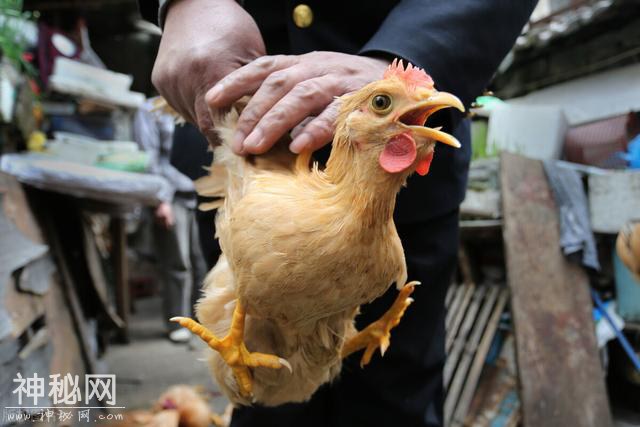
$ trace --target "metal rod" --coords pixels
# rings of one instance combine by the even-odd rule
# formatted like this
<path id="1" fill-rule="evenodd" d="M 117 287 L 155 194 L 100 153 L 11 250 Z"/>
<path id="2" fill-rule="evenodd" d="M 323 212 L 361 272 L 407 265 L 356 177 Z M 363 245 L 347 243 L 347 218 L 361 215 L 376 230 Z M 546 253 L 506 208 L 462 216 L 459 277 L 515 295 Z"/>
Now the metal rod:
<path id="1" fill-rule="evenodd" d="M 593 289 L 591 289 L 591 294 L 593 299 L 596 304 L 597 308 L 601 313 L 610 325 L 614 331 L 624 350 L 627 354 L 638 372 L 640 372 L 640 359 L 634 350 L 629 342 L 620 329 L 617 328 L 613 320 L 610 316 L 605 307 L 598 293 Z"/>

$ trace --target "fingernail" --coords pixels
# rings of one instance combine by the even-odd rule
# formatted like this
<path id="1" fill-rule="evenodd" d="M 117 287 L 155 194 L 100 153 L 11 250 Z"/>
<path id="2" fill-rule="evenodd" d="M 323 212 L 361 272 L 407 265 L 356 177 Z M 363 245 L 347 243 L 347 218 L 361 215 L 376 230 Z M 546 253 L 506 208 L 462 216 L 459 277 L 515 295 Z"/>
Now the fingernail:
<path id="1" fill-rule="evenodd" d="M 260 146 L 264 138 L 261 131 L 257 129 L 256 129 L 250 133 L 246 138 L 243 143 L 244 147 L 250 147 L 254 148 Z"/>
<path id="2" fill-rule="evenodd" d="M 298 154 L 304 150 L 312 141 L 310 134 L 302 133 L 295 138 L 290 144 L 289 148 L 293 153 Z"/>
<path id="3" fill-rule="evenodd" d="M 244 133 L 238 131 L 234 134 L 231 147 L 234 152 L 238 154 L 241 154 L 243 150 L 243 141 L 245 140 L 245 136 Z"/>
<path id="4" fill-rule="evenodd" d="M 212 88 L 208 91 L 207 98 L 208 103 L 215 103 L 222 93 L 223 91 L 223 86 L 219 84 L 217 84 Z"/>

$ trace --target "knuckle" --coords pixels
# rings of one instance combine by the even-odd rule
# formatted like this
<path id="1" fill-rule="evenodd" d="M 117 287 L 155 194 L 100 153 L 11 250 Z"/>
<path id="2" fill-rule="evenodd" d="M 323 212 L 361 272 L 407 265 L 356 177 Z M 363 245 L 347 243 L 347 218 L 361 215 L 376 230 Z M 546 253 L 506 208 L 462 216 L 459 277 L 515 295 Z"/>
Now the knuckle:
<path id="1" fill-rule="evenodd" d="M 238 130 L 243 131 L 248 131 L 252 127 L 260 120 L 261 116 L 258 111 L 254 108 L 246 108 L 242 113 L 241 117 L 238 122 L 237 126 Z"/>
<path id="2" fill-rule="evenodd" d="M 286 122 L 289 115 L 285 109 L 286 108 L 280 107 L 275 107 L 269 112 L 268 117 L 268 121 L 272 123 L 273 124 L 278 124 Z"/>
<path id="3" fill-rule="evenodd" d="M 212 62 L 212 58 L 211 55 L 204 52 L 196 51 L 193 56 L 190 62 L 189 67 L 191 72 L 195 74 L 196 73 L 200 75 L 206 73 Z"/>
<path id="4" fill-rule="evenodd" d="M 295 95 L 302 99 L 306 101 L 310 101 L 314 99 L 323 98 L 326 96 L 326 92 L 317 81 L 313 80 L 308 80 L 298 84 L 295 88 Z"/>
<path id="5" fill-rule="evenodd" d="M 156 62 L 152 70 L 151 79 L 153 85 L 154 85 L 161 93 L 171 80 L 171 73 L 168 66 Z"/>
<path id="6" fill-rule="evenodd" d="M 279 89 L 285 86 L 289 78 L 289 73 L 284 71 L 276 71 L 268 76 L 265 81 L 265 85 L 270 89 Z"/>
<path id="7" fill-rule="evenodd" d="M 308 125 L 310 131 L 315 134 L 319 136 L 324 137 L 332 135 L 334 130 L 333 127 L 333 123 L 327 120 L 318 119 L 314 121 Z"/>
<path id="8" fill-rule="evenodd" d="M 263 56 L 255 60 L 255 65 L 260 68 L 264 70 L 272 68 L 275 64 L 275 63 L 277 56 Z"/>

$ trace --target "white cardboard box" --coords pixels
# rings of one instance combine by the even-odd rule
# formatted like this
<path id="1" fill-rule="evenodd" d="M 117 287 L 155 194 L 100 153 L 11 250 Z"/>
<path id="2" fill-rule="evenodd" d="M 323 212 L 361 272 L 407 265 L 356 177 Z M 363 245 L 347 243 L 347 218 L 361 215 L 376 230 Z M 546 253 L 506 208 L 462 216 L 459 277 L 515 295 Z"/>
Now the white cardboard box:
<path id="1" fill-rule="evenodd" d="M 496 149 L 500 151 L 506 151 L 541 160 L 560 158 L 562 148 L 568 125 L 564 114 L 560 108 L 551 106 L 536 106 L 514 105 L 506 103 L 493 109 L 490 116 L 487 140 L 487 144 L 490 149 Z"/>

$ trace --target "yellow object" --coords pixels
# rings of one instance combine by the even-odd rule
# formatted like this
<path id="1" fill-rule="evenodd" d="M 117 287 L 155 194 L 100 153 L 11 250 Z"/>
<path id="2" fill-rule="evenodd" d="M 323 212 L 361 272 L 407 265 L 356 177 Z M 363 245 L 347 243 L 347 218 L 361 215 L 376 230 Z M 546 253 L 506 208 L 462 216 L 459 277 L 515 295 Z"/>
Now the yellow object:
<path id="1" fill-rule="evenodd" d="M 244 328 L 246 313 L 241 304 L 237 301 L 230 329 L 226 337 L 219 339 L 206 328 L 190 318 L 176 317 L 169 319 L 188 329 L 207 343 L 209 347 L 220 353 L 220 355 L 231 368 L 236 379 L 241 395 L 247 397 L 251 397 L 253 386 L 252 377 L 249 368 L 266 367 L 264 368 L 279 369 L 286 366 L 291 372 L 291 365 L 284 359 L 274 355 L 254 352 L 249 352 L 244 343 Z"/>
<path id="2" fill-rule="evenodd" d="M 27 147 L 29 151 L 39 152 L 43 151 L 46 141 L 46 136 L 43 132 L 39 131 L 35 131 L 31 133 L 27 142 Z"/>
<path id="3" fill-rule="evenodd" d="M 222 142 L 216 148 L 209 174 L 195 182 L 200 195 L 217 198 L 216 230 L 223 253 L 203 283 L 203 295 L 197 305 L 197 318 L 211 333 L 184 319 L 176 319 L 211 345 L 209 363 L 221 389 L 234 405 L 260 404 L 267 407 L 308 400 L 318 388 L 336 378 L 342 367 L 342 355 L 360 351 L 363 365 L 389 346 L 390 332 L 410 302 L 410 285 L 403 289 L 390 311 L 360 334 L 353 324 L 359 306 L 380 297 L 394 283 L 401 288 L 408 280 L 403 248 L 393 221 L 396 196 L 411 172 L 427 173 L 436 143 L 460 146 L 455 139 L 437 129 L 423 126 L 433 113 L 447 107 L 464 108 L 458 99 L 435 89 L 429 76 L 420 69 L 396 62 L 385 73 L 385 77 L 341 98 L 330 157 L 325 168 L 311 163 L 311 150 L 307 149 L 297 157 L 290 151 L 284 138 L 265 154 L 247 157 L 235 155 L 231 150 L 240 114 L 248 100 L 242 100 L 226 113 L 211 117 Z M 292 368 L 293 374 L 284 369 L 252 368 L 256 357 L 248 351 L 265 352 L 269 362 L 282 363 L 275 355 L 285 358 Z M 241 326 L 244 308 L 247 313 L 246 323 Z M 234 313 L 237 300 L 243 304 Z"/>
<path id="4" fill-rule="evenodd" d="M 374 352 L 378 347 L 383 357 L 390 344 L 390 332 L 392 328 L 398 325 L 407 308 L 413 301 L 409 296 L 420 282 L 412 281 L 403 287 L 391 308 L 379 319 L 368 326 L 347 341 L 342 349 L 341 357 L 346 357 L 353 353 L 362 349 L 366 349 L 361 360 L 361 368 L 369 363 Z"/>
<path id="5" fill-rule="evenodd" d="M 635 276 L 638 281 L 640 281 L 640 222 L 634 223 L 631 222 L 626 224 L 621 230 L 617 238 L 616 245 L 616 249 L 619 257 L 626 266 Z"/>
<path id="6" fill-rule="evenodd" d="M 293 20 L 296 26 L 300 28 L 306 28 L 310 26 L 313 22 L 313 11 L 308 5 L 304 4 L 298 4 L 293 10 Z"/>

